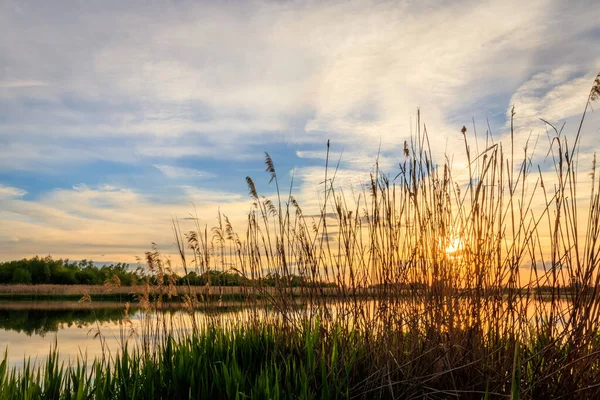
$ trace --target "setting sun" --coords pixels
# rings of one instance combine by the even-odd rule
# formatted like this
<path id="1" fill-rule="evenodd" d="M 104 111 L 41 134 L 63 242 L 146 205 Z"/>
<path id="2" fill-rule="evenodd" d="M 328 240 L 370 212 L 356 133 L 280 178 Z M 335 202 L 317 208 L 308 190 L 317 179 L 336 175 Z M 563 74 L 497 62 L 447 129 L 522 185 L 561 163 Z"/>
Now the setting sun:
<path id="1" fill-rule="evenodd" d="M 464 244 L 463 240 L 459 237 L 452 237 L 448 240 L 449 244 L 446 248 L 446 254 L 449 256 L 454 257 L 460 255 L 460 254 L 464 248 Z"/>

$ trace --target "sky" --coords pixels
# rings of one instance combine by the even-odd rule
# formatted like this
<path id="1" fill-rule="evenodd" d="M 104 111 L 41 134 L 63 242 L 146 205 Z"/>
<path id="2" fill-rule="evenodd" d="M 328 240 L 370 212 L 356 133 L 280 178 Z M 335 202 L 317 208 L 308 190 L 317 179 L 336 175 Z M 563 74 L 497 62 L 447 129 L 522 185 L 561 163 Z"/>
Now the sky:
<path id="1" fill-rule="evenodd" d="M 546 126 L 539 118 L 565 125 L 567 134 L 575 133 L 592 83 L 600 68 L 600 8 L 595 1 L 331 1 L 101 1 L 0 1 L 0 262 L 39 255 L 132 263 L 155 243 L 165 252 L 174 252 L 171 219 L 197 216 L 202 224 L 215 226 L 218 210 L 240 222 L 251 206 L 244 177 L 252 176 L 261 193 L 273 193 L 264 164 L 264 151 L 269 152 L 283 181 L 294 175 L 293 190 L 303 205 L 317 205 L 328 139 L 334 160 L 341 156 L 338 184 L 352 187 L 366 181 L 378 153 L 383 170 L 393 172 L 414 127 L 418 108 L 429 132 L 434 156 L 463 152 L 461 128 L 467 126 L 469 135 L 490 129 L 497 141 L 507 137 L 511 107 L 516 107 L 515 130 L 519 146 L 528 138 L 546 137 Z M 600 113 L 592 110 L 585 123 L 581 143 L 582 162 L 600 147 Z"/>

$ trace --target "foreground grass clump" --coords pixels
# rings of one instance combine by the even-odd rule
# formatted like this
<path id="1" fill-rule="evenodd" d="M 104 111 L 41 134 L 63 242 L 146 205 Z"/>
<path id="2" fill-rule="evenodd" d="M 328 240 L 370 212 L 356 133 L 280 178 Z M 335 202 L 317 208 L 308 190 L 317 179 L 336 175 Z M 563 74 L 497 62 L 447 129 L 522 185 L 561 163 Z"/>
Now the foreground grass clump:
<path id="1" fill-rule="evenodd" d="M 125 346 L 120 354 L 103 360 L 95 360 L 90 368 L 82 358 L 74 364 L 59 364 L 58 351 L 53 350 L 44 365 L 36 366 L 27 362 L 21 370 L 8 369 L 6 357 L 0 365 L 0 398 L 5 399 L 190 399 L 226 398 L 231 399 L 260 399 L 439 398 L 485 398 L 518 397 L 519 389 L 526 388 L 525 397 L 530 398 L 572 396 L 575 392 L 580 397 L 593 398 L 600 393 L 598 388 L 585 388 L 566 385 L 577 374 L 583 379 L 596 376 L 600 363 L 569 359 L 570 347 L 577 345 L 549 343 L 541 337 L 522 342 L 510 337 L 500 343 L 484 343 L 485 338 L 472 336 L 472 344 L 465 343 L 466 348 L 442 346 L 439 333 L 423 337 L 398 332 L 375 341 L 359 331 L 345 331 L 338 327 L 326 329 L 318 324 L 290 331 L 275 323 L 249 328 L 211 326 L 192 334 L 175 333 L 159 340 L 156 346 L 131 349 Z M 502 358 L 505 352 L 513 353 L 515 359 L 500 369 L 491 361 L 497 357 Z M 551 376 L 540 377 L 540 365 L 546 363 L 558 366 Z M 487 352 L 492 358 L 480 358 L 481 352 Z"/>
<path id="2" fill-rule="evenodd" d="M 365 346 L 356 335 L 334 334 L 326 340 L 318 327 L 300 332 L 284 332 L 281 327 L 271 325 L 256 329 L 235 329 L 225 330 L 213 327 L 194 335 L 169 336 L 151 351 L 132 351 L 125 347 L 121 354 L 110 360 L 96 360 L 89 370 L 81 359 L 73 366 L 58 365 L 58 351 L 51 352 L 47 362 L 41 367 L 34 367 L 27 363 L 21 371 L 8 370 L 6 358 L 0 365 L 0 398 L 96 399 L 211 398 L 274 398 L 346 398 L 354 391 L 351 384 L 357 384 L 366 376 L 359 371 L 366 361 Z"/>

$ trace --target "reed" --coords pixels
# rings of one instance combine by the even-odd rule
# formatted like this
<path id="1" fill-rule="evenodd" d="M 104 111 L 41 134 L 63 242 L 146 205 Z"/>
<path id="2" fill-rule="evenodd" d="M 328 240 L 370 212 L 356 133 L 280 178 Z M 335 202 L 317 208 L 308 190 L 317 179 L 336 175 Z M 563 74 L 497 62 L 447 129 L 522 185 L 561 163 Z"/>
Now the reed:
<path id="1" fill-rule="evenodd" d="M 600 179 L 592 162 L 589 184 L 581 181 L 577 158 L 583 119 L 600 88 L 600 76 L 595 81 L 573 142 L 548 122 L 553 176 L 531 163 L 533 151 L 527 145 L 519 159 L 511 123 L 511 140 L 507 148 L 487 135 L 481 151 L 471 145 L 463 128 L 467 178 L 455 174 L 448 158 L 439 164 L 432 158 L 427 130 L 418 117 L 415 134 L 405 145 L 395 177 L 384 174 L 376 163 L 369 182 L 350 196 L 336 184 L 337 167 L 332 167 L 327 156 L 320 207 L 315 216 L 306 215 L 290 189 L 284 193 L 272 158 L 266 153 L 265 164 L 275 195 L 261 196 L 250 176 L 246 180 L 252 203 L 245 228 L 236 232 L 227 216 L 219 214 L 215 228 L 198 226 L 184 234 L 175 220 L 173 226 L 182 269 L 200 274 L 214 270 L 235 272 L 248 279 L 243 301 L 251 309 L 249 319 L 234 326 L 196 321 L 195 310 L 223 298 L 224 288 L 207 285 L 199 293 L 188 282 L 178 288 L 171 264 L 155 249 L 147 254 L 148 269 L 157 278 L 154 293 L 181 295 L 192 320 L 191 327 L 180 326 L 151 312 L 134 348 L 124 341 L 122 353 L 97 362 L 89 372 L 82 365 L 58 366 L 53 352 L 42 374 L 28 365 L 19 373 L 0 368 L 1 392 L 22 396 L 48 391 L 64 398 L 182 397 L 189 398 L 509 398 L 600 397 L 600 297 L 598 293 L 600 253 Z M 149 310 L 162 308 L 162 297 L 153 299 L 148 289 L 139 302 Z M 264 310 L 257 298 L 267 299 L 276 312 Z M 305 284 L 294 287 L 292 279 L 300 276 Z M 589 188 L 588 195 L 581 193 L 582 184 Z M 336 283 L 327 288 L 322 282 Z"/>

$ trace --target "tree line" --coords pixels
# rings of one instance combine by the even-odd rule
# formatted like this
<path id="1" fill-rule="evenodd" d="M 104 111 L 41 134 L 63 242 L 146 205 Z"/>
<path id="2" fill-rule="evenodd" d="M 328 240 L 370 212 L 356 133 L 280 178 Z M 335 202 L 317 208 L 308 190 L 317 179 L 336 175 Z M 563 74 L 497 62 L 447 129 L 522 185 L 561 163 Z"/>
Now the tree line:
<path id="1" fill-rule="evenodd" d="M 96 265 L 93 261 L 86 260 L 76 261 L 70 261 L 66 259 L 54 259 L 50 256 L 42 257 L 36 256 L 32 258 L 0 263 L 0 284 L 56 284 L 71 285 L 75 284 L 94 285 L 101 285 L 108 281 L 113 280 L 117 277 L 121 285 L 129 286 L 141 282 L 143 278 L 140 270 L 132 270 L 127 263 L 119 263 L 101 266 Z"/>
<path id="2" fill-rule="evenodd" d="M 6 262 L 0 262 L 0 284 L 22 284 L 101 285 L 107 282 L 118 281 L 121 286 L 129 286 L 148 282 L 154 285 L 157 281 L 156 276 L 149 274 L 141 267 L 132 268 L 126 263 L 117 263 L 100 266 L 89 260 L 73 261 L 66 259 L 54 259 L 50 256 L 42 257 L 36 256 L 32 258 Z M 254 284 L 259 284 L 263 286 L 274 286 L 281 284 L 293 287 L 324 286 L 335 286 L 335 284 L 320 282 L 310 282 L 302 276 L 294 275 L 284 278 L 276 274 L 268 274 L 254 281 L 232 271 L 218 271 L 214 269 L 200 273 L 194 270 L 183 276 L 176 276 L 175 284 L 182 285 L 202 286 L 206 285 L 217 286 L 250 286 Z M 166 274 L 163 281 L 167 282 L 169 278 Z"/>

